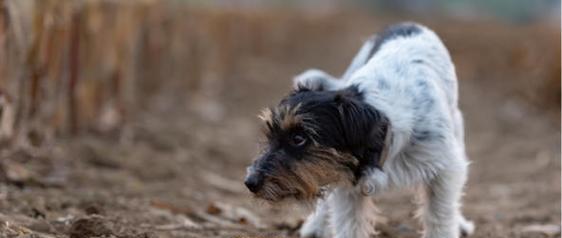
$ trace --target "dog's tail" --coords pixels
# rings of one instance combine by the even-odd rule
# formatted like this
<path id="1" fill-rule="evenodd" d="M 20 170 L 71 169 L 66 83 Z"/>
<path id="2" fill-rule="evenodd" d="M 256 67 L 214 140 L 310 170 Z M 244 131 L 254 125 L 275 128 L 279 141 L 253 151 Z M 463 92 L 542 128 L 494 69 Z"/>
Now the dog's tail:
<path id="1" fill-rule="evenodd" d="M 372 52 L 376 44 L 375 45 L 376 40 L 376 36 L 374 35 L 369 38 L 363 45 L 355 56 L 345 72 L 342 77 L 342 79 L 346 80 L 347 79 L 357 70 L 366 64 L 368 60 L 372 57 Z"/>

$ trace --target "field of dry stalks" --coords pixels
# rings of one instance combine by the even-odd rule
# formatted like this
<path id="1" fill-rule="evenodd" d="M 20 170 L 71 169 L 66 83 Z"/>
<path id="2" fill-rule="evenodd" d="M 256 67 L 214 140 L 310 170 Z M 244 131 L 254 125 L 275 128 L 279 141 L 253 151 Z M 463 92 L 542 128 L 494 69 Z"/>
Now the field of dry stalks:
<path id="1" fill-rule="evenodd" d="M 0 0 L 0 237 L 294 237 L 305 213 L 298 208 L 269 206 L 253 200 L 242 184 L 246 167 L 257 152 L 260 132 L 256 114 L 263 107 L 273 104 L 290 89 L 291 77 L 310 67 L 320 68 L 337 75 L 341 73 L 364 39 L 387 24 L 411 18 L 372 16 L 356 11 L 316 13 L 293 9 L 267 9 L 237 10 L 185 5 L 174 1 L 112 1 Z M 491 21 L 469 22 L 447 19 L 422 18 L 418 20 L 436 30 L 450 50 L 460 79 L 461 106 L 466 117 L 468 154 L 473 163 L 464 201 L 464 211 L 477 225 L 475 237 L 560 237 L 560 27 L 544 23 L 516 25 Z M 414 206 L 410 190 L 393 192 L 374 199 L 380 211 L 377 227 L 380 237 L 418 237 L 419 225 L 413 217 Z"/>

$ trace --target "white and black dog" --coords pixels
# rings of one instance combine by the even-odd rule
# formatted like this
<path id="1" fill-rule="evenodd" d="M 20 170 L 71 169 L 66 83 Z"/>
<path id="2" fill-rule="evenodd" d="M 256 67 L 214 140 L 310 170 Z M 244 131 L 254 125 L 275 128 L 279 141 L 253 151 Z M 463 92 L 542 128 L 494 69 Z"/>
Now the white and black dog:
<path id="1" fill-rule="evenodd" d="M 245 185 L 259 198 L 274 202 L 290 199 L 301 201 L 317 201 L 315 212 L 308 217 L 300 231 L 301 237 L 365 238 L 374 233 L 373 215 L 375 211 L 369 195 L 376 195 L 393 188 L 418 186 L 421 206 L 418 214 L 424 226 L 423 238 L 455 238 L 473 233 L 474 225 L 461 215 L 461 200 L 469 163 L 465 152 L 463 120 L 457 104 L 458 92 L 455 69 L 447 50 L 437 35 L 426 27 L 413 23 L 400 23 L 386 28 L 381 34 L 374 36 L 364 44 L 341 79 L 337 79 L 319 70 L 309 70 L 296 77 L 294 83 L 295 90 L 276 106 L 265 110 L 260 117 L 264 120 L 267 144 L 259 158 L 249 167 Z"/>

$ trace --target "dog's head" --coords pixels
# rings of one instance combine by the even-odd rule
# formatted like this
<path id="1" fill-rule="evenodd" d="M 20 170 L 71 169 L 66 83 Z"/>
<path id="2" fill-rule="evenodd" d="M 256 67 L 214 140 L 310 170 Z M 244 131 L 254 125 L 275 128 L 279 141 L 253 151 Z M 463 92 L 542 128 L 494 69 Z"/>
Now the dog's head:
<path id="1" fill-rule="evenodd" d="M 319 196 L 322 188 L 331 185 L 355 185 L 365 168 L 378 166 L 385 146 L 385 139 L 389 125 L 387 118 L 373 107 L 364 102 L 362 96 L 357 87 L 352 86 L 343 90 L 335 91 L 312 91 L 305 89 L 297 90 L 283 99 L 277 107 L 265 109 L 260 116 L 265 125 L 264 129 L 267 141 L 261 154 L 248 169 L 245 185 L 259 198 L 274 202 L 289 198 L 300 200 L 311 200 Z"/>

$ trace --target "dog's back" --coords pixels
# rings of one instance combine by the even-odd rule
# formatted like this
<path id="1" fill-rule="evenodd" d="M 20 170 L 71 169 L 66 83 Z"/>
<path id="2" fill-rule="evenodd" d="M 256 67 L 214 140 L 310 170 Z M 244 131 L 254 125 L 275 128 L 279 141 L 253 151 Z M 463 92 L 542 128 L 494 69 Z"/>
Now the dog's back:
<path id="1" fill-rule="evenodd" d="M 386 28 L 383 32 L 373 37 L 365 44 L 357 55 L 345 76 L 348 85 L 359 85 L 360 90 L 366 93 L 366 100 L 376 108 L 384 112 L 392 122 L 394 134 L 391 156 L 395 155 L 410 144 L 431 144 L 455 139 L 449 137 L 455 135 L 448 133 L 456 125 L 452 119 L 457 111 L 458 92 L 456 76 L 454 66 L 447 50 L 437 35 L 425 26 L 413 23 L 400 23 Z"/>

